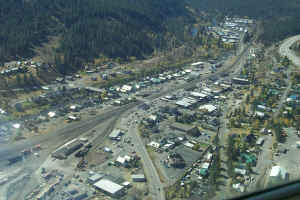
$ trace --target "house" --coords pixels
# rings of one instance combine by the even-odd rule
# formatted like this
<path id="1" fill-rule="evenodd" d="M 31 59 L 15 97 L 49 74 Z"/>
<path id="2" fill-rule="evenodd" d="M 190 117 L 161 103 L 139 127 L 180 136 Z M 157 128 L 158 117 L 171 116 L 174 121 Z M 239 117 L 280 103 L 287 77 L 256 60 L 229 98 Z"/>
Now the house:
<path id="1" fill-rule="evenodd" d="M 245 175 L 246 175 L 247 171 L 244 169 L 235 168 L 234 171 L 236 174 Z"/>
<path id="2" fill-rule="evenodd" d="M 263 105 L 257 105 L 257 110 L 263 112 L 267 110 L 267 107 Z"/>
<path id="3" fill-rule="evenodd" d="M 133 87 L 128 85 L 123 85 L 121 89 L 119 90 L 123 93 L 128 93 L 132 91 Z"/>
<path id="4" fill-rule="evenodd" d="M 54 112 L 49 112 L 48 115 L 51 119 L 52 118 L 56 116 L 56 113 Z"/>
<path id="5" fill-rule="evenodd" d="M 175 122 L 171 125 L 170 126 L 171 130 L 172 129 L 186 133 L 190 135 L 196 136 L 200 134 L 199 129 L 195 126 L 188 125 L 180 123 Z"/>
<path id="6" fill-rule="evenodd" d="M 0 114 L 6 114 L 6 111 L 0 108 Z"/>
<path id="7" fill-rule="evenodd" d="M 94 187 L 99 190 L 108 195 L 114 197 L 119 197 L 123 195 L 124 193 L 124 186 L 118 184 L 111 181 L 107 179 L 102 179 L 100 180 L 94 184 Z"/>
<path id="8" fill-rule="evenodd" d="M 203 163 L 201 168 L 204 169 L 208 169 L 210 167 L 210 163 L 206 162 Z"/>
<path id="9" fill-rule="evenodd" d="M 118 158 L 117 158 L 115 163 L 117 164 L 125 167 L 129 165 L 128 164 L 132 159 L 130 156 L 126 155 L 125 156 L 121 157 L 123 156 L 118 156 Z"/>
<path id="10" fill-rule="evenodd" d="M 133 182 L 145 182 L 146 180 L 145 176 L 143 175 L 145 174 L 133 174 L 131 177 Z"/>
<path id="11" fill-rule="evenodd" d="M 264 137 L 259 137 L 261 138 L 258 138 L 257 142 L 256 140 L 256 145 L 262 146 L 265 140 Z"/>
<path id="12" fill-rule="evenodd" d="M 233 184 L 232 187 L 238 191 L 243 192 L 245 192 L 245 186 L 240 183 L 235 183 L 237 184 Z"/>
<path id="13" fill-rule="evenodd" d="M 269 181 L 270 184 L 277 184 L 283 181 L 286 181 L 287 177 L 287 171 L 283 168 L 279 166 L 273 166 L 270 172 L 270 176 Z"/>
<path id="14" fill-rule="evenodd" d="M 262 112 L 256 111 L 255 114 L 256 117 L 260 118 L 264 118 L 265 116 L 266 115 Z"/>
<path id="15" fill-rule="evenodd" d="M 149 115 L 147 119 L 148 121 L 149 122 L 154 123 L 158 121 L 158 116 L 156 115 L 150 114 L 152 115 Z"/>
<path id="16" fill-rule="evenodd" d="M 60 77 L 58 77 L 57 79 L 56 77 L 56 82 L 61 83 L 65 82 L 64 81 L 64 78 Z"/>
<path id="17" fill-rule="evenodd" d="M 160 144 L 154 141 L 152 141 L 147 145 L 158 149 L 160 146 Z"/>

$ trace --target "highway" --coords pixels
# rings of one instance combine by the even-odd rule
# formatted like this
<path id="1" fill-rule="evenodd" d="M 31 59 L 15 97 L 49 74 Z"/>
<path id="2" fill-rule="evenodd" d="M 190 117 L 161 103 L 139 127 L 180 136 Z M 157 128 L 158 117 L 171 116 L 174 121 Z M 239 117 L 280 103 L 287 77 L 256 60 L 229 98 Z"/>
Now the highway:
<path id="1" fill-rule="evenodd" d="M 149 155 L 143 142 L 141 138 L 136 124 L 132 124 L 129 129 L 128 132 L 129 136 L 131 136 L 132 140 L 132 142 L 136 151 L 141 158 L 143 163 L 143 167 L 147 178 L 148 186 L 150 193 L 155 200 L 165 200 L 165 198 L 164 189 L 159 177 L 158 173 Z"/>
<path id="2" fill-rule="evenodd" d="M 281 56 L 287 56 L 295 65 L 300 66 L 300 58 L 297 56 L 295 54 L 292 50 L 290 50 L 291 45 L 297 41 L 299 41 L 300 39 L 300 35 L 296 35 L 296 36 L 291 37 L 284 40 L 282 44 L 280 45 L 279 52 Z"/>

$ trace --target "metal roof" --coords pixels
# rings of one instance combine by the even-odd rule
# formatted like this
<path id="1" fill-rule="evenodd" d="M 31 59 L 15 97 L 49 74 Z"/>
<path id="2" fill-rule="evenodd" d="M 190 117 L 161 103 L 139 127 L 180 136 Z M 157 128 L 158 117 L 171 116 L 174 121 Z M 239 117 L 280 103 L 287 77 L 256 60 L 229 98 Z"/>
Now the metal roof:
<path id="1" fill-rule="evenodd" d="M 121 130 L 117 129 L 114 129 L 109 136 L 111 138 L 115 138 L 119 137 L 122 133 Z"/>
<path id="2" fill-rule="evenodd" d="M 107 179 L 101 179 L 101 180 L 95 183 L 94 185 L 95 187 L 104 191 L 111 194 L 115 194 L 120 191 L 125 187 L 123 186 L 122 186 Z"/>

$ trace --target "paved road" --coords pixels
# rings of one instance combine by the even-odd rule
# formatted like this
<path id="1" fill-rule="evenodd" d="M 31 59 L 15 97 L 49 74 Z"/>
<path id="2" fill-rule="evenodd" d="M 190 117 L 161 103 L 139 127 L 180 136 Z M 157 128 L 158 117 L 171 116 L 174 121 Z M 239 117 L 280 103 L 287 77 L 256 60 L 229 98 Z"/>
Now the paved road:
<path id="1" fill-rule="evenodd" d="M 143 163 L 144 170 L 147 177 L 150 193 L 153 197 L 153 199 L 158 200 L 165 200 L 165 196 L 163 186 L 161 182 L 157 171 L 147 151 L 138 131 L 137 126 L 136 124 L 132 124 L 129 129 L 128 132 L 129 136 L 131 136 L 132 140 L 132 142 L 136 151 L 141 158 Z"/>
<path id="2" fill-rule="evenodd" d="M 287 83 L 288 85 L 285 89 L 284 93 L 281 95 L 278 105 L 277 109 L 273 116 L 274 119 L 276 119 L 280 113 L 280 111 L 282 107 L 286 101 L 288 95 L 291 89 L 292 85 L 292 81 L 290 79 L 290 75 L 291 71 L 292 70 L 288 69 L 287 74 L 287 79 L 285 81 L 289 83 Z"/>
<path id="3" fill-rule="evenodd" d="M 300 35 L 298 35 L 291 37 L 286 39 L 286 41 L 285 39 L 281 45 L 280 44 L 279 53 L 283 56 L 287 56 L 295 65 L 300 66 L 300 58 L 297 56 L 295 54 L 292 50 L 289 49 L 290 46 L 297 41 L 299 41 L 300 39 Z"/>

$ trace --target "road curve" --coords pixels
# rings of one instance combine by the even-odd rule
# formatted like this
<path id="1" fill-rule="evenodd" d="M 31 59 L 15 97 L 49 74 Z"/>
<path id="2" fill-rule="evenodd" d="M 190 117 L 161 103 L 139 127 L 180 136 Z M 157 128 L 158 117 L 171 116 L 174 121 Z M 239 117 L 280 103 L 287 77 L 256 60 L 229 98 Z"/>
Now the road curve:
<path id="1" fill-rule="evenodd" d="M 297 41 L 299 41 L 300 39 L 300 35 L 295 35 L 297 36 L 290 37 L 284 40 L 282 44 L 280 45 L 279 50 L 279 54 L 282 56 L 287 56 L 295 65 L 300 66 L 300 58 L 291 50 L 290 49 L 291 45 Z"/>

